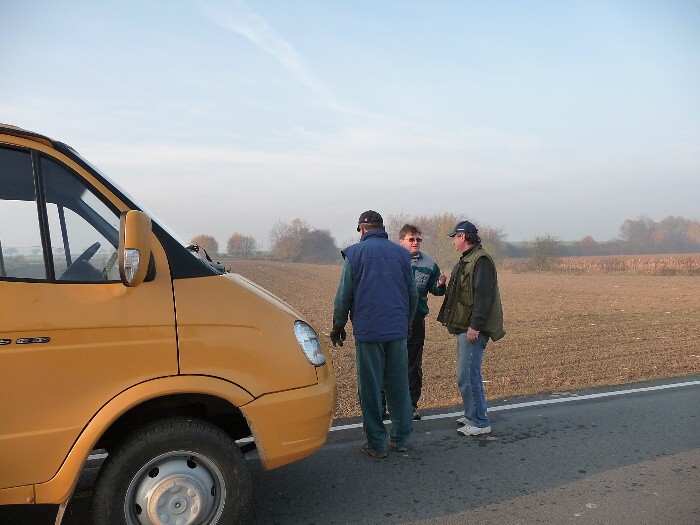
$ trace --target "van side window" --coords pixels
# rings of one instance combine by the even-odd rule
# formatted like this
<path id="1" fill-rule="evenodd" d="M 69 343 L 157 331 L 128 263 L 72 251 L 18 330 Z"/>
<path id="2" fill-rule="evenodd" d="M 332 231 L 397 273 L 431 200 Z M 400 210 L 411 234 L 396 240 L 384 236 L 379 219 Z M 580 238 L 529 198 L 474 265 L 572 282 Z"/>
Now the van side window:
<path id="1" fill-rule="evenodd" d="M 28 151 L 0 148 L 0 278 L 39 279 L 47 279 L 46 266 L 43 253 L 32 171 L 31 156 Z"/>
<path id="2" fill-rule="evenodd" d="M 119 216 L 92 193 L 81 181 L 62 165 L 46 157 L 41 157 L 40 167 L 46 201 L 46 207 L 55 275 L 58 281 L 99 282 L 120 280 L 117 258 L 119 227 Z"/>
<path id="3" fill-rule="evenodd" d="M 50 158 L 34 154 L 27 150 L 0 147 L 0 279 L 39 280 L 56 280 L 62 282 L 120 282 L 117 260 L 119 216 L 86 187 L 83 181 L 63 165 Z M 40 224 L 45 220 L 48 227 L 43 244 Z M 33 158 L 38 160 L 38 166 L 33 164 Z M 43 186 L 43 194 L 36 190 Z M 37 202 L 37 193 L 43 197 Z"/>

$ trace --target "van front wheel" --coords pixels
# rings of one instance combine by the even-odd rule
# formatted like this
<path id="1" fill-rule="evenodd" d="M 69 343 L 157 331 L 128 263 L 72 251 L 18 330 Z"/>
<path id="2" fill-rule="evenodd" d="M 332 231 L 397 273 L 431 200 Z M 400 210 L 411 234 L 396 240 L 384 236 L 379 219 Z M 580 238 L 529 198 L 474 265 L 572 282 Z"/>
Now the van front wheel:
<path id="1" fill-rule="evenodd" d="M 93 515 L 94 523 L 101 525 L 159 525 L 168 523 L 191 524 L 237 524 L 245 522 L 251 506 L 251 480 L 243 457 L 235 441 L 218 428 L 202 420 L 183 418 L 173 418 L 159 421 L 137 431 L 110 453 L 101 470 L 94 491 Z"/>

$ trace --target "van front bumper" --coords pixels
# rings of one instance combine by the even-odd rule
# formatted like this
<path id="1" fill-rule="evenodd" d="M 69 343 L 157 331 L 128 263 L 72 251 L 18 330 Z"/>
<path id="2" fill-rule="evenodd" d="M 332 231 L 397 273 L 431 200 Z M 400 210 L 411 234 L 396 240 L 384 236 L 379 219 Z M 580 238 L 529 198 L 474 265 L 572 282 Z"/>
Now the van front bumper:
<path id="1" fill-rule="evenodd" d="M 264 395 L 241 407 L 250 427 L 264 468 L 271 469 L 282 466 L 307 456 L 319 449 L 325 442 L 332 422 L 336 401 L 336 381 L 332 374 L 328 374 L 324 367 L 320 367 L 318 376 L 321 382 L 313 386 Z"/>

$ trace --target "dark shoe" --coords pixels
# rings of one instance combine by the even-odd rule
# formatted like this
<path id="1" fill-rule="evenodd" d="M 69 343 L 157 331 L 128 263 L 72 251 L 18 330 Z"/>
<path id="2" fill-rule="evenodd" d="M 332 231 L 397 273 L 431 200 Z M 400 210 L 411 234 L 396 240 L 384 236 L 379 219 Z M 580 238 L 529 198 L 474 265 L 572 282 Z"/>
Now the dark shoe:
<path id="1" fill-rule="evenodd" d="M 393 450 L 397 451 L 398 452 L 406 452 L 407 450 L 407 446 L 391 440 L 389 440 L 389 444 Z"/>
<path id="2" fill-rule="evenodd" d="M 417 408 L 413 408 L 413 420 L 421 420 L 421 416 L 422 417 L 418 411 Z"/>
<path id="3" fill-rule="evenodd" d="M 387 451 L 380 451 L 375 449 L 366 441 L 361 447 L 361 452 L 369 456 L 379 459 L 386 458 L 388 455 Z"/>
<path id="4" fill-rule="evenodd" d="M 390 419 L 390 415 L 386 409 L 384 409 L 382 413 L 382 420 L 388 420 Z"/>

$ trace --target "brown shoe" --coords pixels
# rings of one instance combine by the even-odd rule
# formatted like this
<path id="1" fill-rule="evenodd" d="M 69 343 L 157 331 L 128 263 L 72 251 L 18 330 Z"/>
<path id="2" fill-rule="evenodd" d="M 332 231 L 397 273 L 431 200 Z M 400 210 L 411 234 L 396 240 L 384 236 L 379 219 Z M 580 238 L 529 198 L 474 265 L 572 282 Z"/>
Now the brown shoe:
<path id="1" fill-rule="evenodd" d="M 386 458 L 388 455 L 387 451 L 380 451 L 375 449 L 366 441 L 361 447 L 361 452 L 369 456 L 379 459 Z"/>
<path id="2" fill-rule="evenodd" d="M 392 449 L 398 452 L 405 452 L 407 451 L 407 447 L 405 444 L 401 444 L 397 442 L 390 440 L 389 439 L 389 443 Z"/>

